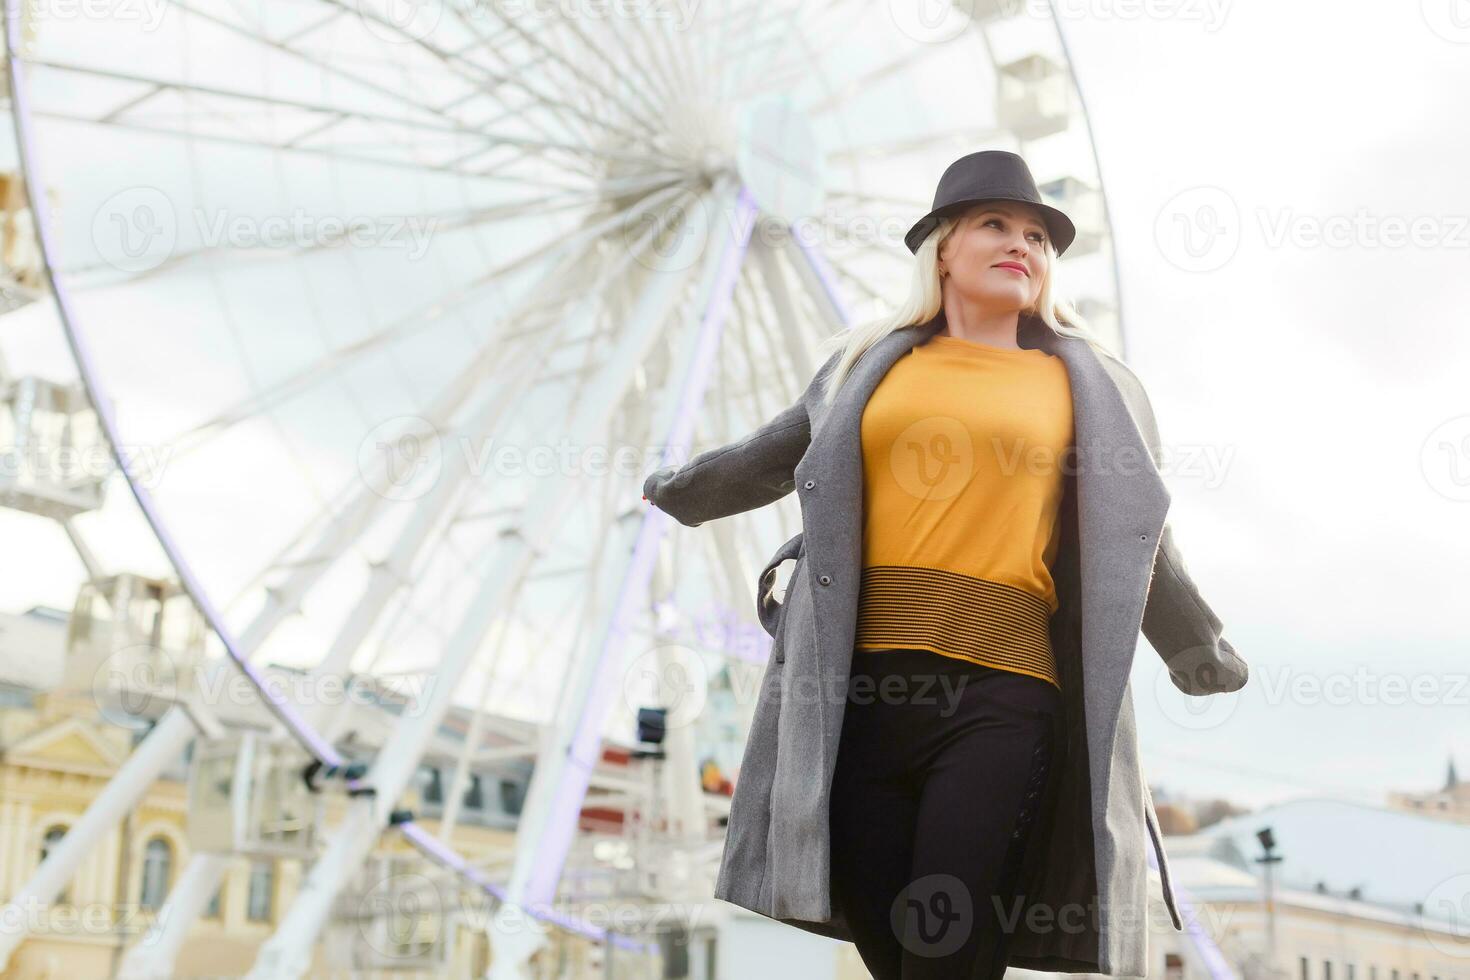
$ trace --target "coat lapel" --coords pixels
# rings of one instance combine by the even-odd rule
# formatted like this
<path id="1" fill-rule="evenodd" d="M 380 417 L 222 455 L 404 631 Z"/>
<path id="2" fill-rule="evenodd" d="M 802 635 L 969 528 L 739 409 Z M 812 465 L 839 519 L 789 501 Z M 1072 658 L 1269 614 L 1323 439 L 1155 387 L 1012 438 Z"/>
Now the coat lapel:
<path id="1" fill-rule="evenodd" d="M 1155 549 L 1169 504 L 1169 494 L 1117 385 L 1087 341 L 1058 336 L 1039 323 L 1024 319 L 1020 343 L 1061 357 L 1067 369 L 1073 402 L 1078 496 L 1084 631 L 1083 659 L 1087 667 L 1090 704 L 1115 703 L 1127 683 Z M 810 410 L 812 440 L 794 472 L 801 503 L 807 564 L 816 611 L 816 661 L 825 690 L 844 692 L 850 668 L 861 573 L 863 483 L 860 418 L 871 394 L 896 360 L 946 327 L 942 311 L 931 321 L 893 331 L 864 352 L 830 406 L 819 404 Z M 824 699 L 823 730 L 829 778 L 839 738 L 845 694 Z M 1105 686 L 1101 700 L 1091 696 L 1094 682 Z"/>

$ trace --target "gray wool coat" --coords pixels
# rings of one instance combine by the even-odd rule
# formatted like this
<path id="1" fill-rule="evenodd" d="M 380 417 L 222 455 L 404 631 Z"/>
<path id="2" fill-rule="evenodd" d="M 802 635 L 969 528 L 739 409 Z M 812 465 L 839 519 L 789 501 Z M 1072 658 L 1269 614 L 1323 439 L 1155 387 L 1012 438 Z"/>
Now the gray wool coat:
<path id="1" fill-rule="evenodd" d="M 1023 316 L 1018 341 L 1063 359 L 1073 397 L 1075 464 L 1067 469 L 1060 547 L 1052 570 L 1060 605 L 1050 625 L 1064 696 L 1052 785 L 1021 874 L 1025 907 L 1009 952 L 1009 965 L 1033 970 L 1143 977 L 1147 974 L 1147 841 L 1153 844 L 1172 928 L 1182 930 L 1153 804 L 1141 770 L 1129 676 L 1140 630 L 1162 659 L 1176 688 L 1194 697 L 1239 690 L 1247 682 L 1248 667 L 1222 635 L 1222 625 L 1191 579 L 1165 520 L 1171 497 L 1159 472 L 1159 436 L 1147 395 L 1136 376 L 1117 359 Z M 643 494 L 687 527 L 763 506 L 797 491 L 804 530 L 781 546 L 758 578 L 759 617 L 774 639 L 733 797 L 715 897 L 816 934 L 852 941 L 852 934 L 831 896 L 828 801 L 842 726 L 859 599 L 863 490 L 860 421 L 867 400 L 894 361 L 945 327 L 942 310 L 932 321 L 895 330 L 863 353 L 830 407 L 823 404 L 820 383 L 836 363 L 833 354 L 796 403 L 744 438 L 648 475 Z M 765 598 L 777 566 L 789 558 L 796 562 L 782 603 Z M 984 786 L 976 786 L 976 804 L 984 806 Z"/>

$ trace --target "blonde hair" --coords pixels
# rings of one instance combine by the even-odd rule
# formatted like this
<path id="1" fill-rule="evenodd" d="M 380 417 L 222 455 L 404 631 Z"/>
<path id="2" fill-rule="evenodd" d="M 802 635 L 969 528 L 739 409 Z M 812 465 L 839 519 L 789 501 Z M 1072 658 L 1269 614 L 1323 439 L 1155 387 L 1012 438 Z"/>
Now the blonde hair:
<path id="1" fill-rule="evenodd" d="M 930 321 L 942 308 L 942 296 L 938 264 L 938 250 L 963 219 L 963 214 L 944 217 L 916 251 L 908 296 L 892 311 L 875 319 L 839 332 L 823 340 L 818 347 L 818 362 L 824 365 L 834 352 L 841 351 L 824 384 L 823 402 L 830 405 L 855 364 L 866 350 L 895 330 Z M 1112 358 L 1118 358 L 1091 330 L 1072 304 L 1061 296 L 1058 287 L 1057 256 L 1049 235 L 1044 245 L 1049 262 L 1035 306 L 1022 312 L 1038 319 L 1057 335 L 1084 340 Z"/>

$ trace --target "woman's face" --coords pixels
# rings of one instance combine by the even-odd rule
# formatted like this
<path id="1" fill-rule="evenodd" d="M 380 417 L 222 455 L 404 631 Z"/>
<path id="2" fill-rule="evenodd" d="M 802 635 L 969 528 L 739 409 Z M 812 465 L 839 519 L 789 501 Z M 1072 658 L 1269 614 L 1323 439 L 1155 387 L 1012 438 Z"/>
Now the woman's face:
<path id="1" fill-rule="evenodd" d="M 941 279 L 942 288 L 956 290 L 965 298 L 979 305 L 1001 311 L 1022 310 L 1034 306 L 1049 264 L 1044 244 L 1047 233 L 1038 209 L 1024 203 L 997 201 L 979 205 L 965 214 L 939 250 L 939 265 L 948 275 Z"/>

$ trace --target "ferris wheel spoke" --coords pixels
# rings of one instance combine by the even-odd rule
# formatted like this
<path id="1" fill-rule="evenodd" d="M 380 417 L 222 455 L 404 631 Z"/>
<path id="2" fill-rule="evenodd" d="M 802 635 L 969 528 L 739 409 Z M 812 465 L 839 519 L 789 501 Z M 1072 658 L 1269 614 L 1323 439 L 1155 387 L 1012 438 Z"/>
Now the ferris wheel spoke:
<path id="1" fill-rule="evenodd" d="M 722 12 L 706 19 L 701 20 L 693 31 L 693 40 L 704 45 L 702 64 L 709 77 L 716 79 L 725 79 L 731 77 L 729 69 L 729 50 L 733 39 L 741 36 L 743 31 L 748 30 L 751 19 L 757 12 L 753 4 L 740 5 L 734 0 L 724 0 Z"/>
<path id="2" fill-rule="evenodd" d="M 895 195 L 890 193 L 876 193 L 859 189 L 852 189 L 833 187 L 827 192 L 830 197 L 863 203 L 887 206 L 903 212 L 921 214 L 926 212 L 932 205 L 932 201 Z"/>
<path id="3" fill-rule="evenodd" d="M 839 89 L 835 95 L 804 108 L 812 116 L 818 116 L 829 112 L 867 91 L 877 84 L 907 69 L 931 56 L 934 48 L 953 43 L 964 35 L 960 34 L 933 44 L 918 44 L 894 58 L 850 80 Z"/>
<path id="4" fill-rule="evenodd" d="M 290 109 L 325 118 L 323 122 L 334 126 L 349 121 L 479 142 L 485 150 L 508 147 L 539 152 L 554 152 L 569 158 L 569 162 L 590 177 L 596 172 L 588 165 L 597 156 L 586 146 L 538 140 L 506 133 L 486 132 L 457 125 L 426 122 L 295 99 L 154 78 L 136 74 L 37 59 L 32 66 L 146 86 L 145 92 L 97 116 L 79 116 L 72 113 L 59 113 L 62 117 L 102 125 L 122 125 L 149 132 L 172 132 L 168 127 L 152 126 L 122 118 L 122 114 L 164 94 L 172 93 L 184 97 L 204 97 L 230 103 L 244 103 L 266 109 Z M 288 150 L 309 151 L 315 149 L 302 143 L 303 134 L 272 143 L 246 137 L 185 131 L 176 134 L 193 138 L 211 138 L 242 145 L 254 145 L 274 151 Z M 536 176 L 499 173 L 477 175 L 533 185 L 569 187 Z M 651 162 L 648 156 L 610 152 L 605 156 L 642 166 Z M 381 157 L 332 153 L 366 163 L 386 162 Z M 201 109 L 201 118 L 218 119 L 218 109 Z"/>
<path id="5" fill-rule="evenodd" d="M 963 129 L 955 129 L 923 135 L 835 149 L 829 153 L 829 159 L 840 160 L 883 159 L 932 151 L 937 145 L 958 148 L 992 145 L 1008 142 L 1014 136 L 1009 130 L 993 127 L 975 127 Z"/>
<path id="6" fill-rule="evenodd" d="M 525 79 L 517 77 L 514 65 L 510 71 L 500 73 L 479 64 L 467 54 L 457 54 L 441 48 L 406 31 L 400 26 L 364 9 L 353 10 L 342 0 L 319 0 L 324 3 L 373 21 L 379 28 L 397 33 L 404 43 L 423 52 L 449 70 L 464 83 L 489 95 L 502 86 L 514 86 L 525 91 L 537 100 L 534 107 L 558 116 L 579 115 L 579 110 L 564 101 L 532 88 Z M 583 121 L 602 126 L 605 121 L 584 115 Z M 473 30 L 456 8 L 455 14 L 468 29 Z M 533 126 L 541 127 L 528 114 L 526 118 Z M 581 138 L 585 133 L 573 133 Z"/>
<path id="7" fill-rule="evenodd" d="M 373 474 L 366 474 L 370 479 L 352 478 L 347 481 L 337 496 L 338 500 L 347 500 L 342 505 L 323 509 L 321 516 L 327 525 L 303 556 L 297 557 L 301 538 L 306 537 L 306 529 L 250 580 L 261 583 L 272 570 L 291 569 L 295 583 L 270 592 L 274 595 L 291 596 L 309 586 L 312 579 L 302 579 L 302 575 L 323 574 L 329 561 L 342 553 L 342 535 L 352 533 L 385 502 L 383 497 L 372 490 Z M 508 382 L 521 377 L 534 355 L 530 348 L 515 348 L 509 355 L 496 357 L 497 351 L 492 346 L 465 368 L 454 384 L 444 390 L 437 401 L 423 409 L 419 416 L 429 427 L 425 432 L 430 435 L 436 427 L 446 426 L 465 399 L 480 385 L 483 368 L 498 361 Z M 259 625 L 248 637 L 254 646 L 275 626 L 273 621 Z M 583 256 L 573 252 L 564 261 L 563 270 L 568 269 Z"/>
<path id="8" fill-rule="evenodd" d="M 583 209 L 604 199 L 608 193 L 630 195 L 665 188 L 681 176 L 676 171 L 639 177 L 619 178 L 608 182 L 601 188 L 579 190 L 575 193 L 563 193 L 480 208 L 471 211 L 425 216 L 438 232 L 469 229 L 529 215 L 539 216 Z M 191 248 L 176 248 L 157 266 L 132 273 L 121 281 L 133 283 L 164 276 L 175 268 L 222 249 L 228 251 L 231 246 L 206 246 Z M 266 258 L 274 261 L 292 262 L 311 255 L 333 250 L 339 246 L 326 242 L 308 242 L 289 249 L 277 249 Z M 100 271 L 115 272 L 115 266 L 105 260 L 65 267 L 59 270 L 70 276 L 80 276 Z"/>
<path id="9" fill-rule="evenodd" d="M 525 369 L 536 359 L 525 360 L 525 366 L 509 361 L 509 367 L 504 374 L 508 386 L 504 391 L 508 392 L 509 404 L 518 404 L 521 396 L 537 381 L 534 371 Z M 428 409 L 428 419 L 443 419 L 448 415 L 447 404 L 454 404 L 465 394 L 466 384 L 462 383 L 442 398 L 441 403 Z M 593 294 L 608 286 L 616 277 L 620 270 L 613 266 L 594 288 Z M 629 263 L 647 239 L 654 232 L 650 229 L 628 254 Z M 543 331 L 539 335 L 543 341 L 554 341 Z M 460 562 L 462 572 L 469 573 L 466 561 Z M 338 663 L 334 670 L 345 670 L 344 663 Z M 359 620 L 366 617 L 360 615 Z"/>
<path id="10" fill-rule="evenodd" d="M 597 94 L 617 104 L 632 118 L 641 121 L 652 131 L 656 130 L 664 109 L 649 98 L 645 89 L 635 85 L 620 84 L 632 59 L 624 58 L 615 63 L 608 57 L 609 49 L 590 38 L 573 17 L 565 16 L 565 12 L 553 6 L 555 12 L 562 15 L 557 21 L 566 35 L 574 39 L 590 61 L 601 62 L 610 78 L 618 80 L 617 91 L 626 91 L 635 95 L 645 111 L 641 112 L 621 99 L 611 99 L 615 87 L 604 84 L 594 84 L 570 52 L 558 53 L 557 60 L 583 84 L 571 86 L 573 90 Z"/>
<path id="11" fill-rule="evenodd" d="M 828 255 L 827 259 L 830 268 L 846 282 L 855 288 L 871 301 L 882 302 L 884 298 L 870 283 L 867 277 L 850 270 L 844 260 L 836 256 Z"/>
<path id="12" fill-rule="evenodd" d="M 340 369 L 352 360 L 408 336 L 427 321 L 438 318 L 457 304 L 470 301 L 474 293 L 521 271 L 534 258 L 547 256 L 543 250 L 528 252 L 512 260 L 368 335 L 334 349 L 320 359 L 254 394 L 249 398 L 174 436 L 172 459 L 178 459 L 199 447 L 200 441 L 279 406 L 286 401 L 309 391 L 313 385 L 329 380 L 332 372 Z M 558 251 L 568 252 L 589 247 L 606 232 L 624 227 L 677 194 L 682 187 L 665 187 L 641 200 L 642 207 L 630 206 L 612 217 L 601 220 L 552 248 Z M 509 317 L 501 323 L 502 334 L 512 335 L 517 318 Z M 635 242 L 634 247 L 627 250 L 625 261 L 633 261 L 640 243 Z M 650 227 L 644 237 L 655 229 Z"/>
<path id="13" fill-rule="evenodd" d="M 625 62 L 629 70 L 641 77 L 649 92 L 656 92 L 663 98 L 665 107 L 677 103 L 679 91 L 675 78 L 671 73 L 669 59 L 660 55 L 659 46 L 662 33 L 657 26 L 641 18 L 632 20 L 628 25 L 615 18 L 611 23 L 628 53 Z M 662 52 L 666 55 L 669 48 L 665 45 Z"/>
<path id="14" fill-rule="evenodd" d="M 346 117 L 359 121 L 396 126 L 411 130 L 459 136 L 483 136 L 478 132 L 462 126 L 428 122 L 286 97 L 154 77 L 140 74 L 43 59 L 29 59 L 29 66 L 144 86 L 144 93 L 94 117 L 80 116 L 99 122 L 113 121 L 123 112 L 136 107 L 140 103 L 166 93 L 182 93 L 252 103 L 264 109 L 292 109 L 324 115 L 330 118 Z"/>
<path id="15" fill-rule="evenodd" d="M 491 7 L 506 27 L 512 31 L 525 43 L 539 51 L 562 70 L 576 78 L 579 84 L 570 87 L 577 92 L 579 86 L 588 86 L 591 91 L 602 93 L 608 100 L 622 108 L 625 118 L 641 127 L 636 131 L 620 127 L 611 127 L 604 121 L 604 128 L 611 129 L 627 137 L 642 140 L 657 132 L 661 128 L 658 122 L 659 110 L 656 106 L 649 105 L 652 116 L 645 115 L 621 98 L 617 97 L 614 91 L 586 73 L 574 60 L 552 49 L 533 33 L 507 16 L 492 3 Z M 594 51 L 595 56 L 605 59 L 601 51 Z"/>
<path id="16" fill-rule="evenodd" d="M 437 510 L 452 500 L 460 483 L 441 478 L 435 485 L 435 496 L 423 502 L 423 517 L 400 534 L 400 547 L 407 551 L 396 560 L 373 564 L 375 579 L 358 610 L 346 618 L 350 625 L 318 669 L 335 677 L 347 673 L 358 645 L 372 623 L 374 610 L 379 610 L 387 596 L 383 589 L 402 587 L 410 589 L 401 601 L 400 617 L 410 612 L 418 623 L 436 632 L 445 617 L 423 613 L 411 600 L 418 583 L 415 577 L 393 572 L 413 560 L 408 556 L 428 544 L 427 536 Z M 469 431 L 470 442 L 477 444 L 500 425 L 501 415 L 518 404 L 535 383 L 535 371 L 529 369 L 539 357 L 531 348 L 522 348 L 508 362 L 503 385 L 493 386 L 480 420 Z M 448 419 L 448 405 L 466 393 L 461 385 L 457 391 L 447 392 L 441 402 L 425 411 L 429 420 Z M 452 552 L 459 562 L 458 572 L 475 578 L 472 567 L 459 551 Z M 384 652 L 384 646 L 380 646 L 368 670 L 375 670 Z M 437 535 L 444 538 L 456 521 L 441 524 Z M 556 336 L 542 332 L 545 349 L 556 343 Z M 363 483 L 354 482 L 360 502 L 366 497 Z"/>
<path id="17" fill-rule="evenodd" d="M 824 81 L 830 91 L 835 92 L 848 83 L 833 84 L 825 67 L 838 57 L 837 49 L 827 43 L 812 43 L 812 39 L 849 34 L 857 27 L 886 9 L 884 5 L 863 2 L 849 8 L 840 3 L 829 3 L 813 8 L 798 1 L 789 8 L 788 29 L 780 32 L 780 43 L 773 48 L 768 61 L 748 74 L 763 81 L 791 74 L 810 80 L 814 75 Z M 812 65 L 821 66 L 822 70 L 812 72 Z M 884 30 L 891 30 L 891 25 L 885 23 Z"/>
<path id="18" fill-rule="evenodd" d="M 900 254 L 891 247 L 880 243 L 868 241 L 858 241 L 851 246 L 848 254 L 859 253 L 865 256 L 870 255 L 892 264 L 897 268 L 906 270 L 912 265 L 912 258 Z"/>
<path id="19" fill-rule="evenodd" d="M 497 676 L 496 668 L 501 660 L 509 631 L 502 629 L 498 634 L 491 652 L 484 656 L 483 678 L 472 704 L 473 708 L 467 733 L 460 751 L 457 755 L 439 827 L 439 836 L 447 843 L 452 843 L 459 818 L 460 805 L 469 783 L 469 767 L 477 761 L 486 716 L 490 713 L 489 701 Z M 511 605 L 518 605 L 519 593 L 512 593 Z"/>
<path id="20" fill-rule="evenodd" d="M 800 2 L 789 5 L 775 17 L 761 5 L 751 3 L 747 8 L 749 14 L 765 18 L 725 34 L 725 38 L 738 39 L 739 45 L 730 51 L 732 69 L 728 74 L 734 77 L 769 79 L 768 73 L 774 64 L 780 64 L 782 56 L 791 50 L 795 37 L 802 33 L 797 24 L 805 12 Z"/>
<path id="21" fill-rule="evenodd" d="M 317 158 L 422 173 L 434 173 L 475 179 L 479 181 L 530 187 L 540 191 L 549 188 L 570 192 L 586 189 L 582 186 L 550 181 L 539 175 L 510 174 L 499 170 L 472 170 L 409 160 L 397 160 L 383 157 L 348 153 L 329 147 L 322 148 L 299 145 L 274 144 L 244 137 L 232 137 L 219 134 L 191 132 L 184 128 L 143 125 L 136 121 L 101 122 L 95 117 L 78 115 L 62 111 L 37 109 L 31 113 L 37 117 L 194 141 L 272 152 L 287 151 Z"/>
<path id="22" fill-rule="evenodd" d="M 799 27 L 800 18 L 806 12 L 802 3 L 794 3 L 789 5 L 779 18 L 774 18 L 761 27 L 758 39 L 746 48 L 742 55 L 742 75 L 747 78 L 759 79 L 768 91 L 777 88 L 784 72 L 794 72 L 801 64 L 809 69 L 810 61 L 803 56 L 781 59 L 789 52 L 800 45 L 798 38 L 805 38 Z M 753 65 L 747 60 L 756 47 L 765 55 Z"/>
<path id="23" fill-rule="evenodd" d="M 496 49 L 483 48 L 507 66 L 503 74 L 481 66 L 467 56 L 454 56 L 410 35 L 404 38 L 440 58 L 472 66 L 496 84 L 513 85 L 535 98 L 537 107 L 554 112 L 567 124 L 572 119 L 597 131 L 621 136 L 626 140 L 640 143 L 648 139 L 657 129 L 650 121 L 637 118 L 635 113 L 628 117 L 641 125 L 641 129 L 629 129 L 606 118 L 582 109 L 532 84 L 520 64 L 505 59 L 502 52 Z M 530 38 L 523 28 L 501 15 L 500 20 L 523 41 L 529 41 L 546 60 L 546 64 L 567 68 L 567 60 Z M 455 17 L 472 33 L 479 33 L 465 19 L 463 12 L 454 9 Z M 588 131 L 584 128 L 580 133 L 585 145 L 591 143 Z M 322 2 L 341 4 L 345 0 L 322 0 Z"/>
<path id="24" fill-rule="evenodd" d="M 482 67 L 500 80 L 480 94 L 482 98 L 493 97 L 495 90 L 503 86 L 514 84 L 548 110 L 569 135 L 585 145 L 593 143 L 588 121 L 589 114 L 582 108 L 531 90 L 525 82 L 511 83 L 513 78 L 532 75 L 553 65 L 555 60 L 545 52 L 535 52 L 531 60 L 516 61 L 506 56 L 502 45 L 484 35 L 479 26 L 469 20 L 464 12 L 454 7 L 454 16 L 473 40 L 452 57 L 470 64 L 478 64 L 472 56 L 479 52 L 492 57 L 506 68 L 503 75 L 490 65 Z M 508 104 L 499 119 L 523 120 L 543 134 L 550 134 L 546 124 L 536 113 L 527 113 L 522 106 Z M 514 33 L 507 28 L 500 37 L 514 38 Z"/>
<path id="25" fill-rule="evenodd" d="M 403 106 L 415 112 L 436 116 L 450 122 L 457 122 L 442 109 L 413 98 L 406 92 L 382 84 L 370 76 L 348 71 L 330 62 L 323 61 L 308 51 L 295 47 L 292 42 L 302 39 L 318 30 L 347 16 L 347 11 L 340 7 L 331 9 L 322 19 L 280 39 L 269 38 L 260 29 L 254 32 L 198 7 L 185 0 L 164 0 L 183 12 L 231 33 L 253 44 L 282 53 L 295 61 L 305 63 L 329 77 L 338 78 Z"/>
<path id="26" fill-rule="evenodd" d="M 802 327 L 806 320 L 797 311 L 796 297 L 790 286 L 780 252 L 758 241 L 752 244 L 753 268 L 760 277 L 766 294 L 770 301 L 773 315 L 770 319 L 770 329 L 778 333 L 784 342 L 785 362 L 796 374 L 793 384 L 812 376 L 816 370 L 810 338 Z M 773 341 L 771 350 L 779 349 Z"/>

